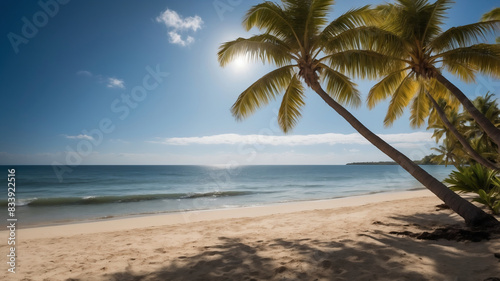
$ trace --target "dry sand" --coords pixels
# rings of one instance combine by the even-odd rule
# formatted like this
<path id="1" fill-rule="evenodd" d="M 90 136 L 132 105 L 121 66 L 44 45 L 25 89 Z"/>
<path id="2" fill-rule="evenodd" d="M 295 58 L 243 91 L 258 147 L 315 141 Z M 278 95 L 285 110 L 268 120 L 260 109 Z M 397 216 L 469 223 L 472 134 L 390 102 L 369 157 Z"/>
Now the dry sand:
<path id="1" fill-rule="evenodd" d="M 17 230 L 17 265 L 15 274 L 7 272 L 7 263 L 2 262 L 0 280 L 292 280 L 484 280 L 490 277 L 500 277 L 500 260 L 493 255 L 500 252 L 500 237 L 481 242 L 427 241 L 391 234 L 390 231 L 429 231 L 445 225 L 462 224 L 462 220 L 449 210 L 436 211 L 435 206 L 442 203 L 426 190 L 390 194 L 381 194 L 341 199 L 284 204 L 269 206 L 172 214 Z M 2 230 L 0 252 L 6 261 L 8 232 Z"/>

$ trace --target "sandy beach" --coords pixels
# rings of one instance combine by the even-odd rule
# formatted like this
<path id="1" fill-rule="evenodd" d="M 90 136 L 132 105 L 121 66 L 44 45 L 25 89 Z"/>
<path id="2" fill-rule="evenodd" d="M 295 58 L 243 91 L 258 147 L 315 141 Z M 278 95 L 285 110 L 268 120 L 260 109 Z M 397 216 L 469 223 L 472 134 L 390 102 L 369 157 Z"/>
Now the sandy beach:
<path id="1" fill-rule="evenodd" d="M 8 272 L 6 263 L 2 262 L 0 280 L 484 280 L 491 277 L 500 278 L 500 260 L 493 255 L 500 252 L 500 239 L 494 235 L 489 241 L 469 242 L 419 240 L 404 235 L 390 234 L 391 231 L 422 232 L 453 224 L 462 224 L 462 219 L 449 210 L 437 210 L 436 205 L 442 203 L 427 190 L 379 194 L 330 200 L 302 202 L 243 208 L 169 214 L 44 227 L 19 229 L 16 238 L 17 261 L 15 274 Z M 1 231 L 0 236 L 0 252 L 6 261 L 8 231 Z"/>

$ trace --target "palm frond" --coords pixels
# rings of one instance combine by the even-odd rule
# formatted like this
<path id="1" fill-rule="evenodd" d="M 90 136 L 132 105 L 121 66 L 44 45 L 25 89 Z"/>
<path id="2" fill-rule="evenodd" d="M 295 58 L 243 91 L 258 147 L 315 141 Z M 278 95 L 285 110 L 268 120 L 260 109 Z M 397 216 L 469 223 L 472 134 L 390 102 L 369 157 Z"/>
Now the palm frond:
<path id="1" fill-rule="evenodd" d="M 443 20 L 445 19 L 446 11 L 451 8 L 452 0 L 438 0 L 433 4 L 428 6 L 427 11 L 428 17 L 426 21 L 427 23 L 423 34 L 419 41 L 427 43 L 426 44 L 439 34 L 442 32 L 440 26 L 444 23 Z"/>
<path id="2" fill-rule="evenodd" d="M 384 20 L 380 27 L 396 34 L 405 40 L 420 40 L 425 37 L 430 36 L 425 34 L 440 32 L 439 26 L 436 26 L 435 22 L 439 20 L 441 14 L 436 12 L 434 5 L 430 5 L 427 0 L 398 0 L 396 4 L 385 4 L 377 6 L 375 10 Z M 429 31 L 432 27 L 433 31 Z"/>
<path id="3" fill-rule="evenodd" d="M 306 21 L 305 26 L 304 40 L 307 48 L 311 42 L 310 41 L 311 38 L 319 34 L 320 28 L 324 26 L 328 21 L 328 13 L 330 9 L 334 2 L 334 0 L 312 0 L 310 5 L 309 10 Z"/>
<path id="4" fill-rule="evenodd" d="M 343 14 L 334 20 L 327 26 L 323 30 L 319 36 L 325 42 L 341 33 L 356 27 L 373 24 L 378 22 L 379 20 L 371 10 L 369 5 L 358 8 L 352 9 Z"/>
<path id="5" fill-rule="evenodd" d="M 467 47 L 474 44 L 481 42 L 481 40 L 486 40 L 488 35 L 493 34 L 500 29 L 500 21 L 488 21 L 486 22 L 480 22 L 451 28 L 445 31 L 431 41 L 429 42 L 429 46 L 433 51 L 437 52 L 441 52 L 457 48 L 463 47 Z"/>
<path id="6" fill-rule="evenodd" d="M 401 38 L 392 33 L 374 26 L 363 26 L 350 29 L 343 32 L 334 37 L 329 38 L 329 40 L 324 43 L 325 51 L 329 53 L 352 49 L 362 49 L 374 51 L 396 57 L 402 57 L 405 47 L 405 42 L 401 40 Z"/>
<path id="7" fill-rule="evenodd" d="M 498 20 L 500 20 L 500 7 L 497 7 L 486 13 L 481 17 L 481 21 Z"/>
<path id="8" fill-rule="evenodd" d="M 415 94 L 419 86 L 417 82 L 415 81 L 412 73 L 409 73 L 402 81 L 399 86 L 394 93 L 391 99 L 387 113 L 387 114 L 384 120 L 384 126 L 388 127 L 392 125 L 394 121 L 398 118 L 403 114 L 404 110 L 408 105 L 412 98 Z"/>
<path id="9" fill-rule="evenodd" d="M 408 68 L 404 68 L 390 73 L 387 75 L 379 82 L 371 88 L 368 94 L 367 101 L 368 108 L 370 109 L 374 108 L 376 104 L 386 99 L 390 96 L 396 91 L 403 80 L 407 76 L 407 72 Z"/>
<path id="10" fill-rule="evenodd" d="M 219 64 L 224 67 L 238 56 L 244 55 L 253 60 L 260 60 L 264 63 L 272 63 L 278 66 L 282 66 L 290 63 L 295 58 L 293 52 L 284 42 L 272 35 L 268 34 L 263 34 L 261 35 L 257 35 L 247 39 L 245 38 L 239 38 L 235 40 L 223 43 L 219 48 L 218 57 Z"/>
<path id="11" fill-rule="evenodd" d="M 343 105 L 348 105 L 354 107 L 358 107 L 361 103 L 360 93 L 356 88 L 356 84 L 348 77 L 339 72 L 332 69 L 326 65 L 322 64 L 320 65 L 322 69 L 321 75 L 321 79 L 326 85 L 326 91 L 334 100 Z"/>
<path id="12" fill-rule="evenodd" d="M 448 60 L 444 66 L 448 72 L 449 72 L 463 81 L 470 83 L 475 81 L 475 70 L 473 69 L 468 65 L 457 62 L 456 61 Z"/>
<path id="13" fill-rule="evenodd" d="M 426 94 L 426 87 L 421 84 L 417 94 L 414 98 L 411 105 L 410 126 L 413 128 L 419 128 L 424 124 L 426 119 L 429 115 L 430 111 L 430 102 Z"/>
<path id="14" fill-rule="evenodd" d="M 283 132 L 287 133 L 293 129 L 301 116 L 301 108 L 305 105 L 304 96 L 304 88 L 302 84 L 297 75 L 294 75 L 291 80 L 289 85 L 284 94 L 278 115 L 278 123 Z"/>
<path id="15" fill-rule="evenodd" d="M 348 75 L 363 79 L 365 78 L 374 79 L 393 69 L 402 68 L 402 62 L 396 58 L 372 51 L 366 50 L 347 50 L 349 51 L 338 52 L 321 58 L 320 61 L 326 61 L 330 67 Z"/>
<path id="16" fill-rule="evenodd" d="M 468 47 L 454 49 L 437 55 L 435 56 L 441 58 L 444 65 L 448 65 L 459 64 L 466 65 L 477 72 L 494 77 L 500 77 L 500 45 L 496 44 L 479 44 Z"/>
<path id="17" fill-rule="evenodd" d="M 243 25 L 247 31 L 255 27 L 275 36 L 284 41 L 292 48 L 304 49 L 300 42 L 301 42 L 294 29 L 293 30 L 292 20 L 284 10 L 278 4 L 268 1 L 254 6 L 249 9 L 243 20 Z"/>
<path id="18" fill-rule="evenodd" d="M 237 100 L 233 105 L 231 109 L 232 114 L 236 119 L 241 120 L 249 116 L 262 106 L 267 104 L 288 87 L 292 79 L 293 66 L 284 66 L 268 73 L 255 82 L 242 93 L 239 96 Z"/>

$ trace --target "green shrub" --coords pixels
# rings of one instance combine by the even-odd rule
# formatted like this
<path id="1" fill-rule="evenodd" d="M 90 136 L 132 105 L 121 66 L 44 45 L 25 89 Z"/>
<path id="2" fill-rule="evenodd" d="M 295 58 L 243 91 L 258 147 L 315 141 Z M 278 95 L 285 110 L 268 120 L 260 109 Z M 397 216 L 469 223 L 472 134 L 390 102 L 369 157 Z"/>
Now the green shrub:
<path id="1" fill-rule="evenodd" d="M 473 164 L 469 166 L 458 167 L 458 171 L 453 171 L 448 178 L 443 181 L 449 185 L 449 188 L 460 193 L 474 193 L 479 196 L 472 200 L 485 205 L 492 210 L 493 213 L 498 214 L 500 213 L 500 180 L 497 172 L 486 168 L 479 164 Z"/>

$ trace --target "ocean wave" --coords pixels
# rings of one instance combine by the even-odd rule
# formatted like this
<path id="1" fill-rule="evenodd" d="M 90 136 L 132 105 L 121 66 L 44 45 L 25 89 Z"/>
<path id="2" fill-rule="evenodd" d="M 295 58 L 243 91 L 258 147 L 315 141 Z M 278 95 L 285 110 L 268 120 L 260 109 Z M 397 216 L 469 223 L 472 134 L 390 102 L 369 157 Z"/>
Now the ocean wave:
<path id="1" fill-rule="evenodd" d="M 74 197 L 63 197 L 41 198 L 18 199 L 16 203 L 17 207 L 26 206 L 34 207 L 49 206 L 76 205 L 87 205 L 100 204 L 119 203 L 136 202 L 153 200 L 178 199 L 214 198 L 220 197 L 243 196 L 252 194 L 255 192 L 241 191 L 213 191 L 215 192 L 199 193 L 181 193 L 159 194 L 145 194 L 135 195 L 113 196 L 96 196 Z M 1 200 L 0 204 L 6 206 L 7 204 L 7 200 Z"/>

